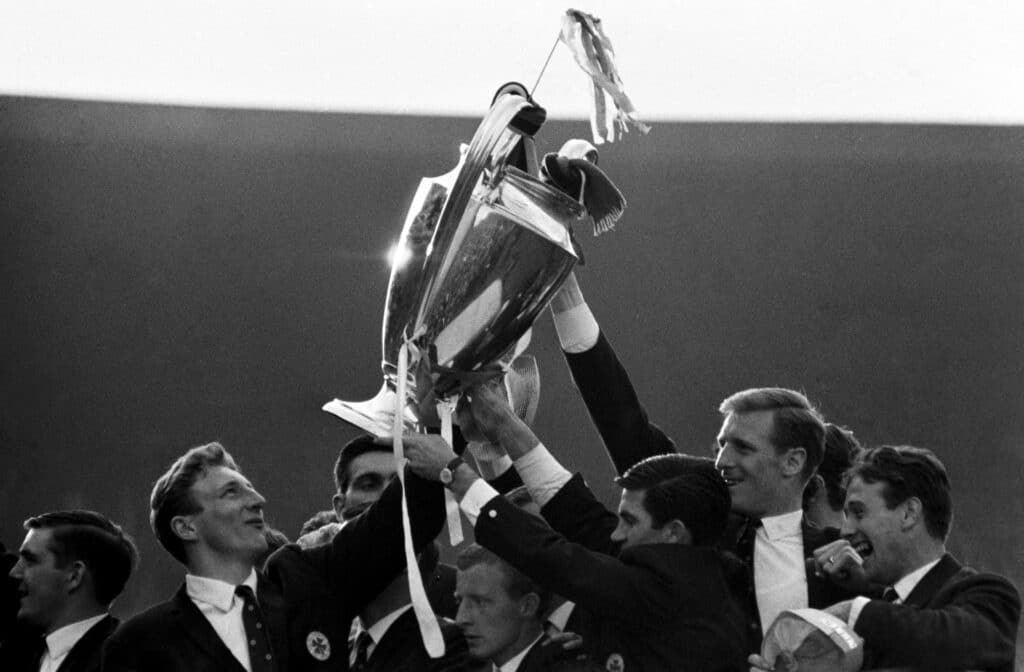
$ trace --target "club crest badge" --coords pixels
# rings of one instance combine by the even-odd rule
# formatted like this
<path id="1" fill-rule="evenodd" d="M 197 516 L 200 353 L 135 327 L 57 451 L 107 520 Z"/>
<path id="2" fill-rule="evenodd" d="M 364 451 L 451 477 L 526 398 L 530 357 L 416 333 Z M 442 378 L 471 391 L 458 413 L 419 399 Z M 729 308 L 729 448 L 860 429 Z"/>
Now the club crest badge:
<path id="1" fill-rule="evenodd" d="M 307 649 L 311 656 L 321 662 L 328 660 L 331 654 L 331 647 L 328 638 L 321 632 L 313 630 L 307 635 L 306 642 Z"/>
<path id="2" fill-rule="evenodd" d="M 619 653 L 612 653 L 608 658 L 606 662 L 605 669 L 609 672 L 624 672 L 625 668 L 624 658 Z"/>

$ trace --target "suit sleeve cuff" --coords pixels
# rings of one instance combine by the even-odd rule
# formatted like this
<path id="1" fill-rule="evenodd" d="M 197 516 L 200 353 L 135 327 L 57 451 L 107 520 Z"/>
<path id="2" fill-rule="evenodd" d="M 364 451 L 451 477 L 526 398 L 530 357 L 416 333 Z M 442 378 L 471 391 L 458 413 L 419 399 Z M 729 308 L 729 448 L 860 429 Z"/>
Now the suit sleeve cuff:
<path id="1" fill-rule="evenodd" d="M 548 503 L 567 482 L 572 478 L 572 474 L 563 467 L 549 452 L 542 444 L 539 444 L 513 463 L 535 502 L 541 507 Z"/>
<path id="2" fill-rule="evenodd" d="M 848 625 L 852 630 L 855 626 L 857 621 L 864 607 L 870 600 L 868 597 L 859 596 L 853 599 L 851 606 L 848 621 Z"/>
<path id="3" fill-rule="evenodd" d="M 553 319 L 562 349 L 566 352 L 578 354 L 590 349 L 597 343 L 599 334 L 599 327 L 594 316 L 586 303 L 581 303 L 563 312 L 554 314 Z"/>
<path id="4" fill-rule="evenodd" d="M 476 479 L 466 492 L 459 504 L 461 509 L 471 524 L 475 525 L 482 509 L 486 504 L 499 495 L 499 493 L 483 479 Z"/>

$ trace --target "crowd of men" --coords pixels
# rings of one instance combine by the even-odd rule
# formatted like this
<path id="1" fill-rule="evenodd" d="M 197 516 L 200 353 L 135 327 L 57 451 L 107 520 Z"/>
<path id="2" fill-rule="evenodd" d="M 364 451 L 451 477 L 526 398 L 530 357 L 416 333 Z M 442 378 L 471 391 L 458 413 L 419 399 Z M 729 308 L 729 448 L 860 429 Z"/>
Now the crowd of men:
<path id="1" fill-rule="evenodd" d="M 212 443 L 187 450 L 155 481 L 150 502 L 150 525 L 161 546 L 184 568 L 184 581 L 172 597 L 120 623 L 109 612 L 138 563 L 134 543 L 115 522 L 93 511 L 57 511 L 28 518 L 24 542 L 10 561 L 4 605 L 15 604 L 16 619 L 1 622 L 0 670 L 15 671 L 283 672 L 287 670 L 696 671 L 831 669 L 812 650 L 771 660 L 761 656 L 764 636 L 779 617 L 810 608 L 823 611 L 862 642 L 863 669 L 978 670 L 1013 672 L 1021 603 L 1017 589 L 1003 577 L 965 567 L 944 549 L 954 510 L 949 479 L 941 460 L 927 449 L 904 446 L 861 447 L 850 431 L 826 421 L 802 393 L 782 388 L 751 388 L 723 400 L 715 458 L 687 456 L 648 417 L 629 378 L 571 276 L 552 303 L 555 326 L 573 378 L 617 472 L 621 494 L 617 512 L 607 509 L 531 428 L 531 414 L 510 403 L 508 387 L 492 380 L 465 391 L 456 409 L 460 452 L 436 433 L 406 435 L 404 489 L 387 438 L 360 436 L 342 448 L 336 462 L 333 506 L 314 517 L 295 544 L 272 535 L 264 519 L 265 501 L 223 445 Z M 446 651 L 437 659 L 427 654 L 406 568 L 403 529 L 403 490 L 419 571 Z M 451 566 L 439 562 L 437 538 L 446 521 L 445 488 L 453 495 L 476 537 Z"/>

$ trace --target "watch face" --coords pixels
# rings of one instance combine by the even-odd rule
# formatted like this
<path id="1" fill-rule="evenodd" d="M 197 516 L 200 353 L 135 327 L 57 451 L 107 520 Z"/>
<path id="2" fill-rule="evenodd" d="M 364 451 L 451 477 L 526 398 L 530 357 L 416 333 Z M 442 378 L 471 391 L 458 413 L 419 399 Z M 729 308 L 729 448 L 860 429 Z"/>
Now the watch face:
<path id="1" fill-rule="evenodd" d="M 453 473 L 448 467 L 444 467 L 441 471 L 439 475 L 439 479 L 442 484 L 447 485 L 451 483 L 453 479 Z"/>

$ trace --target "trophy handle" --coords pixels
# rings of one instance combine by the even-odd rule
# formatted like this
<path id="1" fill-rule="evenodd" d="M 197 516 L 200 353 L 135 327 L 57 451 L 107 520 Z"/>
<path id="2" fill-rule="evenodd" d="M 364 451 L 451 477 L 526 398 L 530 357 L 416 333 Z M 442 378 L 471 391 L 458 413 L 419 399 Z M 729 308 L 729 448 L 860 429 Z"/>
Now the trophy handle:
<path id="1" fill-rule="evenodd" d="M 421 322 L 424 315 L 436 298 L 436 294 L 454 261 L 454 255 L 450 254 L 456 247 L 451 244 L 464 235 L 463 227 L 472 224 L 472 219 L 463 217 L 472 196 L 486 168 L 504 160 L 521 136 L 507 127 L 520 111 L 534 106 L 529 100 L 512 92 L 500 95 L 477 130 L 466 153 L 465 163 L 453 187 L 441 213 L 424 267 L 423 278 L 428 278 L 416 322 Z M 503 139 L 505 142 L 501 152 L 495 157 L 495 151 Z M 457 217 L 459 221 L 449 222 Z"/>

